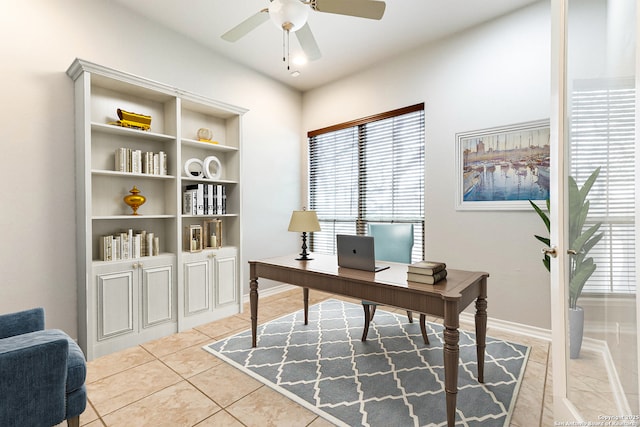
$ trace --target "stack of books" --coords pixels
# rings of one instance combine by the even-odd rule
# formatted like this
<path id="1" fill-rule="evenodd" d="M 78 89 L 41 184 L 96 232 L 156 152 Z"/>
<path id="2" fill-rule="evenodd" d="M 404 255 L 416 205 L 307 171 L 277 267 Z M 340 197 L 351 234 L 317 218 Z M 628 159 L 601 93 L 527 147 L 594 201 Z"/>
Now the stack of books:
<path id="1" fill-rule="evenodd" d="M 226 187 L 221 184 L 194 184 L 192 185 L 187 185 L 183 193 L 183 214 L 188 215 L 222 215 L 226 214 Z"/>
<path id="2" fill-rule="evenodd" d="M 415 282 L 427 284 L 434 284 L 446 278 L 447 275 L 446 264 L 441 262 L 427 261 L 422 260 L 408 266 L 407 280 L 411 282 Z"/>

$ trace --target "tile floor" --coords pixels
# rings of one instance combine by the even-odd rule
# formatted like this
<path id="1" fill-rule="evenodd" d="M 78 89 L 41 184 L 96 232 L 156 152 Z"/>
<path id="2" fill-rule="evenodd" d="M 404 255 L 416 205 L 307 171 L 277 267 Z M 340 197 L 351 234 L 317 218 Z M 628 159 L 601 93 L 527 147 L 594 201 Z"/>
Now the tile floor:
<path id="1" fill-rule="evenodd" d="M 303 426 L 317 427 L 330 426 L 328 422 L 250 377 L 222 362 L 201 348 L 205 344 L 250 328 L 250 318 L 248 306 L 243 313 L 94 360 L 88 363 L 87 387 L 89 400 L 86 411 L 81 415 L 80 425 L 93 427 L 108 426 Z M 529 345 L 532 349 L 511 422 L 511 426 L 553 426 L 550 384 L 550 346 L 548 342 L 518 335 L 511 335 L 489 328 L 487 335 Z M 260 323 L 276 318 L 302 308 L 302 292 L 299 288 L 260 299 Z M 310 304 L 335 296 L 311 290 Z M 472 329 L 473 325 L 461 324 L 462 328 Z"/>

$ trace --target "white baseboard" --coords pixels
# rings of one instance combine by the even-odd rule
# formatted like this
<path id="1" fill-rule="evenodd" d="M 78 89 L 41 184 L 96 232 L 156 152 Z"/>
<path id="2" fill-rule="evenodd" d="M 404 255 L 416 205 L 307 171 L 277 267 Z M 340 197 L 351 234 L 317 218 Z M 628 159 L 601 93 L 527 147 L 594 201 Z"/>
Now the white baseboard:
<path id="1" fill-rule="evenodd" d="M 600 353 L 605 365 L 609 379 L 609 383 L 616 405 L 619 414 L 632 414 L 630 406 L 620 380 L 619 374 L 612 357 L 608 343 L 604 340 L 599 340 L 586 337 L 583 340 L 582 349 L 585 350 Z"/>
<path id="2" fill-rule="evenodd" d="M 496 329 L 502 331 L 526 336 L 551 342 L 551 330 L 546 329 L 524 324 L 488 317 L 487 322 L 487 328 Z M 460 321 L 463 322 L 474 324 L 475 322 L 474 314 L 466 312 L 460 314 Z"/>
<path id="3" fill-rule="evenodd" d="M 265 289 L 260 289 L 259 293 L 260 297 L 266 297 L 276 295 L 283 292 L 295 289 L 301 287 L 288 284 L 282 284 L 280 285 Z M 250 299 L 249 298 L 249 293 L 243 295 L 243 303 L 249 303 Z"/>

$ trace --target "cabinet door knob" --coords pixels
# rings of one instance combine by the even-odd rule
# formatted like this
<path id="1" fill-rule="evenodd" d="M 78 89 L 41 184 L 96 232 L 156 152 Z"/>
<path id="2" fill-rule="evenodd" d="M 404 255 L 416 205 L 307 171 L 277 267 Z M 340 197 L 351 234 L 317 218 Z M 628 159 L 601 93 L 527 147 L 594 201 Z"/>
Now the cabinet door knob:
<path id="1" fill-rule="evenodd" d="M 139 266 L 138 265 L 137 263 L 133 263 L 132 266 L 133 269 L 135 269 Z"/>

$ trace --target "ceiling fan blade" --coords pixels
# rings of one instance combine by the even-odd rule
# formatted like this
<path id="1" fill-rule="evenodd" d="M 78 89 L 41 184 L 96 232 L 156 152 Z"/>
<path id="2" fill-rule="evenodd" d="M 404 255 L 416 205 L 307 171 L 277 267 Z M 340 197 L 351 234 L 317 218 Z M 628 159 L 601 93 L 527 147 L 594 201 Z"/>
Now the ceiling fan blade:
<path id="1" fill-rule="evenodd" d="M 318 59 L 321 57 L 321 53 L 308 23 L 305 23 L 305 25 L 295 32 L 300 45 L 306 56 L 308 61 L 313 61 Z"/>
<path id="2" fill-rule="evenodd" d="M 371 19 L 380 20 L 383 16 L 385 11 L 386 5 L 384 1 L 372 0 L 312 0 L 311 7 L 315 10 L 321 12 L 346 15 Z"/>
<path id="3" fill-rule="evenodd" d="M 269 20 L 269 16 L 268 9 L 263 9 L 245 20 L 233 28 L 222 35 L 221 38 L 225 40 L 230 42 L 234 42 L 238 40 L 256 28 L 263 23 Z"/>

